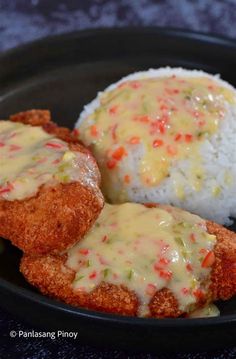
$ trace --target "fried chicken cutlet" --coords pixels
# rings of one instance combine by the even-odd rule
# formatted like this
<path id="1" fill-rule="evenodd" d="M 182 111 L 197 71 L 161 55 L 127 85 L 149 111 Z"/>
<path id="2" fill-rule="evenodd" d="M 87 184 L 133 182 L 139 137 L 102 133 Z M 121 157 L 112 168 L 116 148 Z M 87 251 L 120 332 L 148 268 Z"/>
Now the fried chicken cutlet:
<path id="1" fill-rule="evenodd" d="M 156 317 L 160 318 L 185 316 L 209 303 L 220 299 L 227 300 L 236 294 L 236 234 L 215 223 L 203 220 L 199 217 L 179 209 L 168 206 L 163 206 L 152 208 L 137 204 L 126 203 L 122 205 L 106 205 L 93 227 L 81 241 L 62 255 L 52 255 L 37 257 L 24 255 L 22 259 L 20 269 L 27 281 L 38 288 L 42 293 L 72 305 L 120 315 Z"/>
<path id="2" fill-rule="evenodd" d="M 28 254 L 46 254 L 52 252 L 56 253 L 66 249 L 82 238 L 97 218 L 103 206 L 103 197 L 99 189 L 100 175 L 96 162 L 90 152 L 76 140 L 76 136 L 67 128 L 59 127 L 51 121 L 50 112 L 45 110 L 32 110 L 12 115 L 8 121 L 0 121 L 0 236 L 7 239 Z"/>

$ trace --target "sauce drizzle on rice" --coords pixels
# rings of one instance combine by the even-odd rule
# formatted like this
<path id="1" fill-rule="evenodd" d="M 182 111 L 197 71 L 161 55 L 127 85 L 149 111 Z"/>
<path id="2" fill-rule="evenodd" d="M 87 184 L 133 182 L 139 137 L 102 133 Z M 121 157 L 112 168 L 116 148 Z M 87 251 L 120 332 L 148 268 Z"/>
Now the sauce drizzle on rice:
<path id="1" fill-rule="evenodd" d="M 137 151 L 141 151 L 141 157 L 139 165 L 139 181 L 145 186 L 150 188 L 159 185 L 164 179 L 168 178 L 171 168 L 177 161 L 187 159 L 193 160 L 191 173 L 188 178 L 193 190 L 198 192 L 201 188 L 204 176 L 201 155 L 199 149 L 202 142 L 216 133 L 219 129 L 220 122 L 224 120 L 225 114 L 225 102 L 235 103 L 234 95 L 231 90 L 218 84 L 212 79 L 208 77 L 183 77 L 172 75 L 174 76 L 134 80 L 130 80 L 122 83 L 112 90 L 103 93 L 100 98 L 100 105 L 80 126 L 80 138 L 87 145 L 91 146 L 93 153 L 98 160 L 102 175 L 102 182 L 103 190 L 109 201 L 124 202 L 127 198 L 125 191 L 115 191 L 113 178 L 117 178 L 117 172 L 124 162 Z M 182 201 L 185 197 L 185 191 L 177 179 L 174 184 L 177 197 Z M 132 170 L 123 175 L 124 187 L 128 185 L 132 186 Z M 217 197 L 220 192 L 220 188 L 214 188 L 212 194 Z"/>
<path id="2" fill-rule="evenodd" d="M 75 290 L 90 292 L 103 281 L 114 284 L 123 285 L 137 294 L 140 302 L 139 316 L 148 316 L 148 305 L 155 292 L 164 288 L 169 288 L 178 301 L 180 310 L 187 312 L 191 311 L 196 303 L 207 292 L 211 268 L 214 262 L 214 256 L 213 249 L 216 242 L 216 237 L 207 233 L 206 224 L 201 218 L 188 212 L 169 206 L 161 206 L 150 208 L 140 204 L 128 203 L 121 205 L 112 205 L 106 204 L 100 216 L 93 227 L 83 240 L 68 250 L 68 257 L 66 265 L 77 272 L 73 284 Z"/>

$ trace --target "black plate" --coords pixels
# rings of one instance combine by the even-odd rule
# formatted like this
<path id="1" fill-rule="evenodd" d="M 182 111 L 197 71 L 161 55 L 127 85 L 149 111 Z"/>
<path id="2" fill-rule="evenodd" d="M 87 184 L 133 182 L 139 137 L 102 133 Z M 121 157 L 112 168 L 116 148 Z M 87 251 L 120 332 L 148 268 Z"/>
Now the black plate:
<path id="1" fill-rule="evenodd" d="M 10 51 L 0 57 L 0 118 L 4 118 L 15 112 L 32 108 L 46 108 L 51 109 L 54 121 L 72 128 L 83 106 L 95 97 L 98 90 L 102 90 L 109 84 L 134 71 L 169 65 L 206 70 L 211 73 L 221 73 L 223 78 L 236 86 L 236 44 L 230 40 L 201 34 L 172 30 L 148 28 L 149 29 L 119 29 L 86 31 L 45 39 Z M 0 257 L 0 302 L 3 307 L 36 325 L 46 328 L 75 330 L 79 332 L 79 337 L 92 343 L 113 344 L 120 348 L 129 348 L 143 350 L 200 350 L 235 345 L 236 325 L 236 299 L 219 304 L 222 313 L 219 318 L 203 319 L 168 319 L 162 320 L 121 317 L 71 307 L 45 297 L 39 294 L 25 282 L 18 270 L 21 253 L 8 243 L 4 242 L 6 249 Z"/>

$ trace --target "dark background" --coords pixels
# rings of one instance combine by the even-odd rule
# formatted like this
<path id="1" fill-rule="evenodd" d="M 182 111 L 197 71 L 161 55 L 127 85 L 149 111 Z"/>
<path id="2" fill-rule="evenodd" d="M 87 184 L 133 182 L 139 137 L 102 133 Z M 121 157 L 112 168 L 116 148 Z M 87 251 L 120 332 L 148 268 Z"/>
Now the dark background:
<path id="1" fill-rule="evenodd" d="M 236 0 L 201 0 L 197 1 L 191 0 L 119 0 L 71 0 L 67 1 L 59 0 L 0 0 L 0 51 L 5 50 L 35 39 L 50 35 L 88 28 L 105 27 L 140 26 L 168 26 L 218 34 L 236 39 Z M 199 347 L 199 353 L 193 353 L 166 355 L 136 354 L 107 350 L 104 342 L 104 349 L 97 349 L 80 343 L 79 338 L 75 341 L 67 339 L 11 339 L 8 334 L 12 330 L 23 330 L 28 331 L 33 329 L 0 309 L 0 358 L 39 359 L 54 357 L 61 359 L 89 358 L 93 359 L 102 358 L 114 359 L 118 358 L 173 359 L 236 359 L 236 348 L 228 348 L 224 350 L 207 353 L 202 353 Z"/>
<path id="2" fill-rule="evenodd" d="M 155 26 L 169 26 L 190 29 L 198 31 L 215 33 L 234 38 L 236 38 L 236 0 L 161 0 L 157 1 L 151 0 L 60 0 L 0 0 L 0 50 L 2 50 L 19 45 L 21 43 L 45 36 L 86 28 L 124 26 L 146 26 L 150 25 Z"/>

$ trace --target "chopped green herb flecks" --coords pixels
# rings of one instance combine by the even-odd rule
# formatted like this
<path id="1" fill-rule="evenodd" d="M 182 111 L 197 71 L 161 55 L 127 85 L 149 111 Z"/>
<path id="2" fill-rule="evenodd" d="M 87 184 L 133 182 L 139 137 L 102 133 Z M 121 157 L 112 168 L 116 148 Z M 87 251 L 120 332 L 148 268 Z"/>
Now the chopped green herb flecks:
<path id="1" fill-rule="evenodd" d="M 103 271 L 103 277 L 106 278 L 107 278 L 108 274 L 109 276 L 110 269 L 109 268 L 105 268 Z"/>
<path id="2" fill-rule="evenodd" d="M 181 246 L 184 247 L 185 246 L 184 242 L 181 237 L 176 237 L 174 238 L 176 243 Z"/>
<path id="3" fill-rule="evenodd" d="M 127 278 L 129 280 L 131 280 L 133 276 L 133 274 L 134 274 L 132 269 L 130 269 L 129 271 L 128 269 Z"/>

